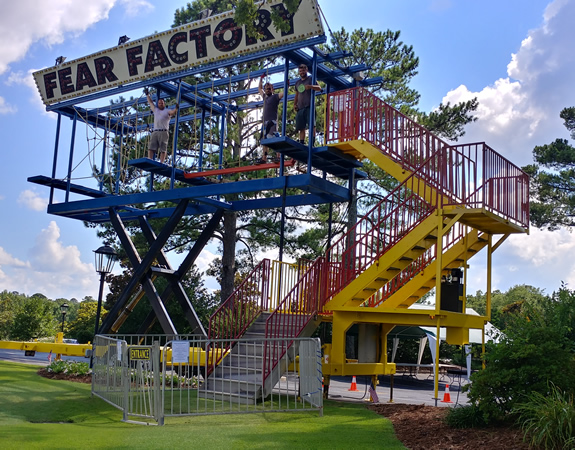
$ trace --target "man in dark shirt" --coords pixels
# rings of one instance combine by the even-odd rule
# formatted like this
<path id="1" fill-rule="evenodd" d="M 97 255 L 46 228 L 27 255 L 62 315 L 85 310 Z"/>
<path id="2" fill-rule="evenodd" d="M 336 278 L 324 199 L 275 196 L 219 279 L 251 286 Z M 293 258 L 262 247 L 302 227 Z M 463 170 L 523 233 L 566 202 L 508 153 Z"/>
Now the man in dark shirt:
<path id="1" fill-rule="evenodd" d="M 304 64 L 300 64 L 298 68 L 300 79 L 296 81 L 295 86 L 296 89 L 294 103 L 294 108 L 296 112 L 296 130 L 298 133 L 299 142 L 303 144 L 305 139 L 305 131 L 309 126 L 309 122 L 311 99 L 311 89 L 317 91 L 321 91 L 321 86 L 312 84 L 312 80 L 310 76 L 308 76 L 308 67 Z M 315 126 L 313 130 L 310 134 L 310 141 L 315 134 Z"/>
<path id="2" fill-rule="evenodd" d="M 262 138 L 270 138 L 276 136 L 277 132 L 278 106 L 284 95 L 283 91 L 279 93 L 274 93 L 274 89 L 272 84 L 268 81 L 262 88 L 263 79 L 265 74 L 260 77 L 258 89 L 260 94 L 262 95 L 264 105 L 263 112 L 263 129 Z M 267 146 L 263 146 L 263 155 L 260 161 L 262 163 L 267 162 L 269 148 Z"/>

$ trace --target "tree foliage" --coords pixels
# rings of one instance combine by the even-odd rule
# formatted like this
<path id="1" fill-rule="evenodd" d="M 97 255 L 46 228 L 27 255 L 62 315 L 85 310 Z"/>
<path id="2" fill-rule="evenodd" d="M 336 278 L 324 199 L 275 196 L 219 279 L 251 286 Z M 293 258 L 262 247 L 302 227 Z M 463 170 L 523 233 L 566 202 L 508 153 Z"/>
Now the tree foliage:
<path id="1" fill-rule="evenodd" d="M 531 308 L 539 311 L 548 300 L 542 289 L 527 285 L 515 285 L 505 292 L 497 290 L 492 292 L 491 301 L 491 323 L 500 330 L 505 331 L 509 315 L 522 310 L 527 307 Z M 466 306 L 472 308 L 481 315 L 486 315 L 486 294 L 481 291 L 477 291 L 475 295 L 468 295 L 467 298 Z"/>
<path id="2" fill-rule="evenodd" d="M 540 228 L 546 228 L 551 231 L 564 227 L 570 227 L 575 225 L 575 147 L 566 139 L 557 138 L 554 142 L 540 146 L 536 146 L 533 150 L 534 163 L 523 168 L 531 177 L 530 189 L 532 197 L 530 204 L 530 219 L 532 224 Z M 571 139 L 575 141 L 575 106 L 562 109 L 560 116 L 570 134 Z"/>
<path id="3" fill-rule="evenodd" d="M 575 292 L 563 288 L 537 308 L 526 302 L 521 309 L 509 313 L 505 334 L 499 343 L 488 343 L 485 356 L 485 369 L 473 375 L 468 397 L 482 412 L 487 420 L 495 421 L 507 418 L 517 405 L 526 400 L 526 396 L 533 392 L 548 393 L 550 383 L 567 392 L 575 393 L 575 379 L 573 375 L 575 368 Z"/>
<path id="4" fill-rule="evenodd" d="M 92 342 L 93 340 L 95 328 L 95 320 L 97 309 L 97 301 L 83 301 L 80 305 L 78 310 L 77 317 L 70 324 L 68 330 L 68 334 L 73 338 L 77 339 L 80 344 L 85 343 Z"/>
<path id="5" fill-rule="evenodd" d="M 15 312 L 9 333 L 10 340 L 31 340 L 34 338 L 40 338 L 55 335 L 57 323 L 54 313 L 54 307 L 53 302 L 48 299 L 34 296 L 23 300 Z"/>

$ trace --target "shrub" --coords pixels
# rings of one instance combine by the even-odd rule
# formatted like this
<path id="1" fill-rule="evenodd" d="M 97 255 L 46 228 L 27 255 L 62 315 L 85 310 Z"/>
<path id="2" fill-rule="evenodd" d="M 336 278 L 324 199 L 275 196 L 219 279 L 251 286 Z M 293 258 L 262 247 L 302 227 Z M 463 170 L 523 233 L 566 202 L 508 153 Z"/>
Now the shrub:
<path id="1" fill-rule="evenodd" d="M 575 449 L 575 406 L 573 394 L 568 394 L 550 383 L 549 393 L 532 392 L 528 397 L 528 401 L 517 406 L 514 411 L 519 415 L 518 421 L 524 433 L 524 439 L 532 446 L 553 449 Z"/>
<path id="2" fill-rule="evenodd" d="M 506 318 L 508 324 L 503 338 L 500 343 L 486 345 L 485 363 L 487 368 L 472 375 L 472 383 L 469 388 L 468 398 L 479 407 L 488 423 L 511 419 L 516 406 L 526 401 L 528 395 L 534 391 L 543 394 L 549 392 L 548 383 L 552 382 L 558 387 L 568 392 L 575 391 L 575 378 L 573 374 L 575 370 L 574 350 L 571 333 L 572 327 L 575 322 L 575 294 L 562 289 L 559 296 L 536 308 L 525 305 L 521 311 L 509 314 Z"/>
<path id="3" fill-rule="evenodd" d="M 484 427 L 488 424 L 485 421 L 482 413 L 478 406 L 474 404 L 459 406 L 461 407 L 450 408 L 446 417 L 446 422 L 449 427 L 454 428 L 477 428 Z"/>
<path id="4" fill-rule="evenodd" d="M 87 362 L 82 362 L 66 360 L 52 361 L 51 364 L 47 366 L 47 371 L 52 372 L 57 374 L 62 373 L 74 376 L 81 376 L 90 374 L 91 370 Z"/>

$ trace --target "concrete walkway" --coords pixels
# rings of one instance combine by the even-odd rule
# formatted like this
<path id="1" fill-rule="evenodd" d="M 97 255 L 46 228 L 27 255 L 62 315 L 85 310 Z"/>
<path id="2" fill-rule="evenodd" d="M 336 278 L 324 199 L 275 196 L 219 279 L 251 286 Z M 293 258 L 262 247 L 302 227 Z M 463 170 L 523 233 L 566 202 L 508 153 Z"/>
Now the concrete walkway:
<path id="1" fill-rule="evenodd" d="M 461 378 L 461 386 L 459 380 L 446 378 L 439 383 L 439 397 L 437 403 L 434 397 L 434 385 L 433 378 L 428 378 L 427 375 L 410 376 L 394 375 L 393 398 L 394 403 L 425 405 L 450 406 L 468 404 L 467 394 L 460 391 L 461 387 L 467 383 L 467 379 Z M 370 397 L 368 390 L 370 377 L 356 377 L 357 391 L 351 391 L 352 377 L 332 377 L 329 390 L 329 399 L 345 401 L 362 402 L 368 402 Z M 380 403 L 387 403 L 390 399 L 390 376 L 382 376 L 378 379 L 380 383 L 376 388 Z M 452 403 L 441 402 L 445 398 L 446 384 L 449 384 L 449 396 Z"/>

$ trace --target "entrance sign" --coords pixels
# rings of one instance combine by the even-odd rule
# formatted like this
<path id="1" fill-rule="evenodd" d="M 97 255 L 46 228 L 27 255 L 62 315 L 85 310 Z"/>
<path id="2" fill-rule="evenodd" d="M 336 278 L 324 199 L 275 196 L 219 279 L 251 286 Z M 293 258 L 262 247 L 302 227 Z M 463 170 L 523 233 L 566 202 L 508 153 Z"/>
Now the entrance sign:
<path id="1" fill-rule="evenodd" d="M 129 350 L 129 360 L 132 361 L 139 360 L 143 360 L 147 361 L 150 360 L 150 347 L 130 347 Z"/>
<path id="2" fill-rule="evenodd" d="M 100 91 L 173 72 L 181 71 L 197 66 L 224 60 L 284 44 L 300 41 L 324 34 L 318 11 L 316 0 L 302 0 L 298 10 L 292 15 L 280 0 L 269 0 L 259 6 L 257 22 L 254 24 L 259 34 L 258 38 L 246 35 L 245 27 L 236 26 L 232 11 L 183 25 L 179 27 L 105 50 L 88 56 L 35 72 L 34 78 L 44 104 L 48 105 Z M 271 21 L 272 12 L 277 13 L 289 24 L 289 30 L 284 32 L 277 29 Z"/>

